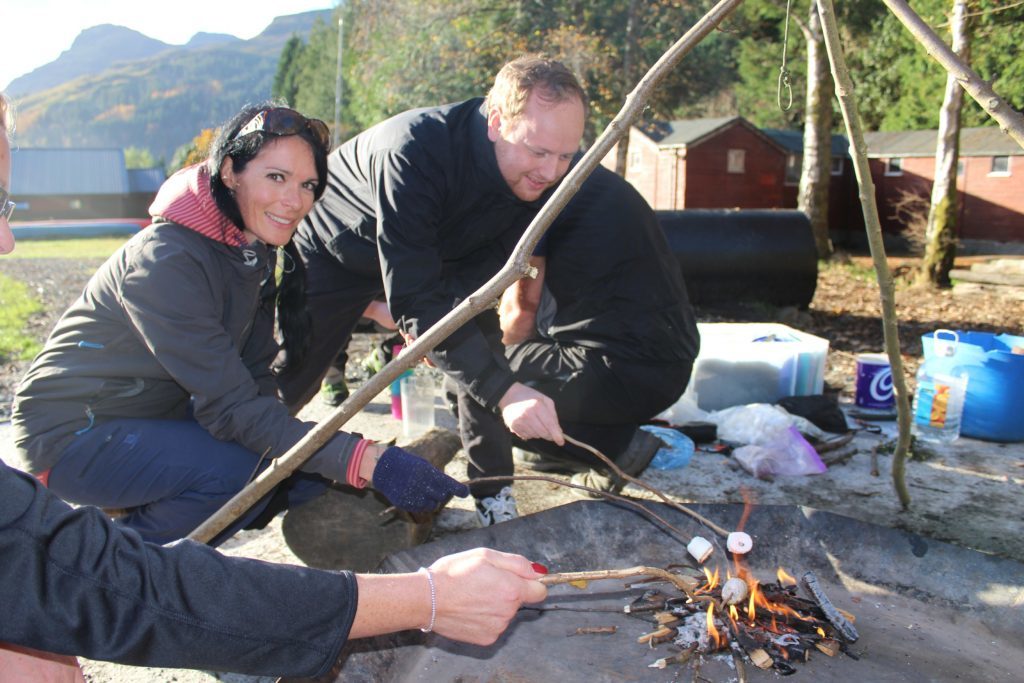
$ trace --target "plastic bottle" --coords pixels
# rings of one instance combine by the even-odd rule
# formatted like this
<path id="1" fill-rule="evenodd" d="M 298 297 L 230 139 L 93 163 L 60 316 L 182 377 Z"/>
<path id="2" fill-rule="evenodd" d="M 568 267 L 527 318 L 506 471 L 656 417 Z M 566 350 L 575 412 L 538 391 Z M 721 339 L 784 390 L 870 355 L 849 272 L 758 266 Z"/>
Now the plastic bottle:
<path id="1" fill-rule="evenodd" d="M 927 361 L 921 364 L 917 374 L 917 389 L 914 396 L 912 415 L 912 432 L 917 438 L 929 441 L 948 444 L 959 438 L 963 408 L 967 385 L 968 375 L 963 373 L 957 375 L 938 372 L 931 368 L 934 364 Z"/>

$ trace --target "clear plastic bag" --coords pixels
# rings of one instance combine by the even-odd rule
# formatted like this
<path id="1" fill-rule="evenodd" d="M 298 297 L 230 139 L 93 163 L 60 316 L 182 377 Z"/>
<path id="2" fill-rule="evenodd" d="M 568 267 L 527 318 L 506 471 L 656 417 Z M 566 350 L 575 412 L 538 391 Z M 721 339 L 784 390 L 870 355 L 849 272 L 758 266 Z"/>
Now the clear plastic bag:
<path id="1" fill-rule="evenodd" d="M 774 431 L 766 438 L 761 439 L 759 444 L 739 447 L 733 451 L 733 457 L 749 472 L 761 479 L 768 479 L 778 476 L 794 476 L 824 473 L 827 469 L 817 452 L 794 425 L 785 429 Z"/>
<path id="2" fill-rule="evenodd" d="M 791 414 L 779 406 L 763 403 L 755 403 L 729 408 L 709 413 L 706 420 L 716 423 L 718 430 L 718 437 L 723 440 L 744 444 L 763 445 L 772 441 L 775 437 L 775 433 L 794 426 L 802 433 L 817 439 L 824 439 L 828 434 L 805 418 Z"/>

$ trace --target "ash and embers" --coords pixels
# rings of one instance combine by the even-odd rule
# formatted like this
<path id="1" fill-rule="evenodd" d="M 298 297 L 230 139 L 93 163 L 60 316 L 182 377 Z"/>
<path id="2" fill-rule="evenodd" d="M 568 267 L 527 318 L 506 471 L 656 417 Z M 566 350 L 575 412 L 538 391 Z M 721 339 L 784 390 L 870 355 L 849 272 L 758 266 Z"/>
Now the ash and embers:
<path id="1" fill-rule="evenodd" d="M 683 595 L 672 596 L 657 590 L 649 590 L 625 608 L 625 612 L 636 615 L 651 614 L 656 629 L 638 638 L 638 642 L 667 653 L 648 666 L 661 669 L 676 666 L 699 666 L 701 657 L 720 656 L 731 658 L 741 674 L 746 660 L 760 669 L 772 669 L 783 675 L 795 673 L 797 664 L 809 661 L 815 652 L 831 658 L 841 653 L 857 658 L 847 647 L 857 639 L 853 616 L 835 607 L 824 593 L 813 574 L 804 574 L 802 584 L 810 597 L 801 596 L 796 579 L 780 568 L 775 582 L 762 584 L 739 562 L 723 579 L 718 571 L 704 570 L 705 576 L 692 591 L 683 591 Z M 735 579 L 741 579 L 746 585 L 746 592 L 736 590 Z M 732 586 L 723 594 L 723 589 L 731 578 Z"/>

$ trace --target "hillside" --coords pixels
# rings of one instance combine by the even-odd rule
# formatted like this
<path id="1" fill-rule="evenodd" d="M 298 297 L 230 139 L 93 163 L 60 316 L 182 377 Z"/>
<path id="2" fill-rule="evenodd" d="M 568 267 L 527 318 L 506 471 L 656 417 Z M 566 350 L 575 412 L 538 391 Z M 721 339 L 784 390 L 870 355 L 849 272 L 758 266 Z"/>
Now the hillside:
<path id="1" fill-rule="evenodd" d="M 11 83 L 18 105 L 18 143 L 23 147 L 137 147 L 149 149 L 155 157 L 169 161 L 177 148 L 189 142 L 200 130 L 220 124 L 245 103 L 268 99 L 281 47 L 293 33 L 306 36 L 317 19 L 330 20 L 330 9 L 276 18 L 261 34 L 247 41 L 224 35 L 198 34 L 185 46 L 170 46 L 125 28 L 107 25 L 86 30 L 59 59 Z M 99 65 L 83 73 L 73 73 L 66 65 L 81 61 Z M 128 38 L 136 47 L 136 57 L 125 57 L 119 46 Z M 25 84 L 44 83 L 44 89 L 28 91 Z M 97 61 L 104 52 L 109 59 Z"/>

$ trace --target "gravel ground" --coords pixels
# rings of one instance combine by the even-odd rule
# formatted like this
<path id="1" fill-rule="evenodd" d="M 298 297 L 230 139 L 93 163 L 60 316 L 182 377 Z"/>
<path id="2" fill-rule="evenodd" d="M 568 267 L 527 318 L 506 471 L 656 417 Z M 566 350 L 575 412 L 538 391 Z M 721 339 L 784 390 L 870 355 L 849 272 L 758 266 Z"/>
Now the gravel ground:
<path id="1" fill-rule="evenodd" d="M 678 502 L 742 502 L 745 493 L 759 504 L 807 505 L 878 524 L 906 529 L 929 537 L 1024 561 L 1024 523 L 1019 512 L 1024 485 L 1024 447 L 962 439 L 950 447 L 937 449 L 926 462 L 909 462 L 907 479 L 912 499 L 912 509 L 902 512 L 891 487 L 889 458 L 877 448 L 885 437 L 861 432 L 825 474 L 814 477 L 786 478 L 771 482 L 756 480 L 739 468 L 731 457 L 699 451 L 684 470 L 646 471 L 641 480 L 663 490 Z M 855 354 L 882 350 L 877 291 L 871 281 L 849 269 L 830 267 L 822 270 L 814 302 L 807 311 L 751 309 L 700 311 L 700 320 L 775 320 L 831 340 L 826 369 L 827 391 L 848 402 L 852 397 Z M 896 297 L 908 374 L 914 371 L 920 351 L 920 334 L 941 327 L 1005 331 L 1022 335 L 1024 303 L 991 291 L 977 290 L 967 294 L 919 291 L 901 287 Z M 47 310 L 32 320 L 29 327 L 43 336 L 99 263 L 82 261 L 69 268 L 66 261 L 2 259 L 0 272 L 31 284 Z M 89 682 L 136 683 L 155 681 L 202 683 L 217 680 L 245 683 L 274 680 L 203 672 L 137 668 L 83 660 L 83 669 Z M 304 564 L 286 544 L 278 517 L 266 530 L 240 533 L 221 548 L 225 553 L 280 562 Z M 576 500 L 573 493 L 553 482 L 531 481 L 514 484 L 521 514 L 528 514 Z M 388 395 L 380 395 L 345 427 L 376 439 L 398 437 L 401 425 L 390 416 Z M 435 520 L 434 537 L 475 526 L 470 501 L 456 500 Z M 0 411 L 7 411 L 14 385 L 28 363 L 7 361 L 0 370 Z M 305 419 L 322 420 L 332 411 L 315 400 L 300 415 Z M 351 355 L 357 359 L 378 337 L 358 334 Z M 446 469 L 453 477 L 464 478 L 466 461 L 461 451 Z M 5 430 L 9 412 L 0 412 L 0 458 L 10 446 Z M 453 428 L 454 422 L 438 401 L 435 413 L 439 426 Z M 625 492 L 638 497 L 654 497 L 632 484 Z M 892 433 L 894 423 L 882 423 L 883 430 Z M 893 260 L 898 274 L 904 266 Z"/>

